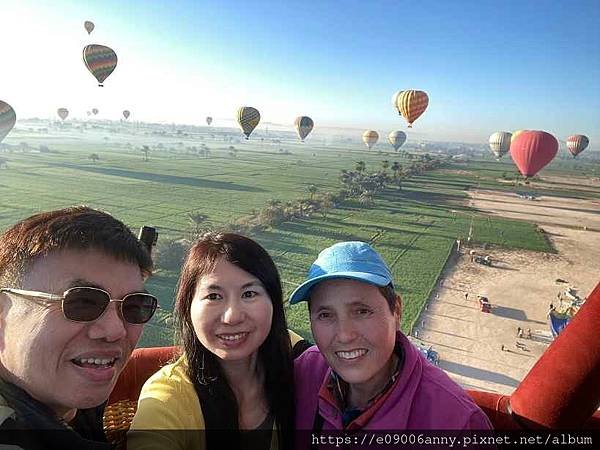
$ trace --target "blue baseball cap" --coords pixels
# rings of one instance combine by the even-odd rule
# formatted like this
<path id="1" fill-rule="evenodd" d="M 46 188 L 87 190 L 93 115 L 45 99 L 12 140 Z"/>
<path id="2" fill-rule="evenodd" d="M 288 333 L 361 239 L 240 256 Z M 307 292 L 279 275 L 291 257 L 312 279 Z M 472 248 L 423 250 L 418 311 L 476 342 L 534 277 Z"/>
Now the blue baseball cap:
<path id="1" fill-rule="evenodd" d="M 303 283 L 294 290 L 290 297 L 289 303 L 293 304 L 303 301 L 308 300 L 311 289 L 321 281 L 332 279 L 351 279 L 382 287 L 393 284 L 393 278 L 388 267 L 379 254 L 368 243 L 357 241 L 337 243 L 321 251 L 314 263 L 310 267 L 307 278 Z"/>

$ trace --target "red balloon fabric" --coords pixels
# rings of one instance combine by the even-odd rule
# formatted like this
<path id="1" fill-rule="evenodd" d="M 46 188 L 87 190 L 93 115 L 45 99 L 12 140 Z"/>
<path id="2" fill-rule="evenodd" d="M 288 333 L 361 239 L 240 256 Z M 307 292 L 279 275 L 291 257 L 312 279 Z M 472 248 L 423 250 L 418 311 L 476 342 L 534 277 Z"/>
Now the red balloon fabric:
<path id="1" fill-rule="evenodd" d="M 528 177 L 534 176 L 538 172 L 551 161 L 556 156 L 558 149 L 558 142 L 555 137 L 548 133 L 543 131 L 524 131 L 513 140 L 510 147 L 510 153 L 514 162 L 523 176 Z"/>

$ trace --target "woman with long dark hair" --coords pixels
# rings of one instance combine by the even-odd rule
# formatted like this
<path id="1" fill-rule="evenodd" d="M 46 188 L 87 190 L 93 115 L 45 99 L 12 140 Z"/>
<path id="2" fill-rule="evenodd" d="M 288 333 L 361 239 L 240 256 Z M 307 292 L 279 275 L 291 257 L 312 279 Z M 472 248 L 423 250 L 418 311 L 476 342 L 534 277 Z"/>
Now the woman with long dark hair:
<path id="1" fill-rule="evenodd" d="M 198 240 L 190 250 L 180 277 L 175 307 L 175 316 L 183 353 L 176 362 L 164 367 L 146 382 L 140 396 L 137 412 L 128 435 L 128 449 L 210 449 L 243 448 L 278 449 L 291 448 L 294 423 L 294 395 L 291 339 L 298 342 L 298 336 L 288 332 L 284 314 L 281 281 L 272 259 L 262 247 L 251 239 L 232 233 L 210 233 Z"/>

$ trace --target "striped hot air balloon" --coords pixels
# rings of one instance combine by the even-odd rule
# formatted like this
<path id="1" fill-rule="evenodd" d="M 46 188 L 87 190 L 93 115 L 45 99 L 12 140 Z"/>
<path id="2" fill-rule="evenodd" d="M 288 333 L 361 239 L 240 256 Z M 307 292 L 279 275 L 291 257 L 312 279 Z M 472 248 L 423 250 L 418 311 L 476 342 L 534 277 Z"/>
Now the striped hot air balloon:
<path id="1" fill-rule="evenodd" d="M 91 33 L 95 27 L 94 23 L 90 21 L 85 21 L 84 23 L 84 27 L 85 29 L 88 33 L 88 35 L 91 34 Z"/>
<path id="2" fill-rule="evenodd" d="M 237 117 L 238 123 L 243 133 L 246 137 L 247 140 L 252 132 L 260 122 L 260 114 L 258 110 L 252 107 L 245 106 L 238 109 Z"/>
<path id="3" fill-rule="evenodd" d="M 396 130 L 398 131 L 393 131 L 388 135 L 388 139 L 390 143 L 393 147 L 395 151 L 399 151 L 398 150 L 405 142 L 407 138 L 406 134 L 402 131 Z"/>
<path id="4" fill-rule="evenodd" d="M 402 93 L 403 91 L 401 90 L 396 92 L 395 92 L 393 96 L 392 97 L 392 104 L 394 108 L 397 108 L 397 104 L 398 98 Z M 401 112 L 398 110 L 399 115 L 402 116 Z"/>
<path id="5" fill-rule="evenodd" d="M 512 141 L 510 148 L 510 155 L 516 165 L 523 176 L 528 177 L 532 177 L 549 163 L 550 163 L 557 153 L 558 149 L 558 142 L 554 136 L 544 131 L 532 131 L 528 130 L 523 132 Z"/>
<path id="6" fill-rule="evenodd" d="M 123 114 L 123 115 L 126 120 L 128 119 L 130 115 L 130 111 L 128 110 L 124 110 L 122 114 Z"/>
<path id="7" fill-rule="evenodd" d="M 209 116 L 207 116 L 206 119 L 207 126 L 208 125 L 210 126 L 213 120 L 213 118 Z"/>
<path id="8" fill-rule="evenodd" d="M 298 135 L 302 142 L 304 142 L 304 140 L 312 130 L 314 126 L 314 122 L 310 117 L 306 116 L 300 116 L 295 119 L 294 124 Z"/>
<path id="9" fill-rule="evenodd" d="M 570 153 L 575 157 L 584 150 L 589 144 L 589 138 L 584 135 L 572 135 L 567 138 L 567 148 Z"/>
<path id="10" fill-rule="evenodd" d="M 97 80 L 101 88 L 104 82 L 109 75 L 113 72 L 117 65 L 117 55 L 112 49 L 106 46 L 95 44 L 91 44 L 84 47 L 83 52 L 83 60 L 87 68 L 90 72 Z"/>
<path id="11" fill-rule="evenodd" d="M 409 129 L 411 128 L 414 121 L 421 116 L 428 106 L 428 96 L 424 91 L 414 90 L 406 90 L 398 92 L 396 99 L 396 107 L 401 116 L 402 116 L 407 120 Z"/>
<path id="12" fill-rule="evenodd" d="M 492 134 L 489 139 L 489 144 L 492 152 L 493 152 L 497 159 L 499 159 L 507 153 L 510 149 L 511 139 L 512 135 L 508 132 L 499 131 Z"/>
<path id="13" fill-rule="evenodd" d="M 0 101 L 0 143 L 5 138 L 15 125 L 16 121 L 16 114 L 13 108 L 7 103 L 1 100 Z"/>
<path id="14" fill-rule="evenodd" d="M 63 121 L 68 117 L 69 113 L 68 109 L 66 108 L 58 108 L 57 113 L 57 114 Z"/>
<path id="15" fill-rule="evenodd" d="M 362 138 L 364 142 L 370 150 L 377 143 L 379 136 L 377 132 L 373 130 L 368 130 L 363 133 Z"/>

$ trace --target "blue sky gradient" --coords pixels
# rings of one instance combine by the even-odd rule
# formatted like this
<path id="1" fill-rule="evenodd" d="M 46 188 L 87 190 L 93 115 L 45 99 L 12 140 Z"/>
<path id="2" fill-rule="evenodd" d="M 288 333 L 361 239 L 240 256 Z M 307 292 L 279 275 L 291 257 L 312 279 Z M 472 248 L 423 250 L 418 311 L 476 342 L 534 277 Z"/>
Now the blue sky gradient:
<path id="1" fill-rule="evenodd" d="M 244 103 L 260 109 L 266 122 L 289 123 L 300 113 L 313 117 L 317 126 L 408 130 L 391 106 L 391 94 L 400 89 L 422 89 L 430 95 L 430 107 L 415 124 L 414 133 L 426 138 L 478 142 L 496 130 L 544 129 L 564 140 L 568 134 L 586 133 L 594 144 L 600 137 L 600 1 L 579 1 L 313 1 L 114 1 L 26 1 L 12 12 L 14 21 L 22 19 L 46 25 L 13 30 L 11 74 L 0 73 L 0 98 L 22 104 L 22 110 L 31 115 L 54 110 L 62 88 L 74 112 L 89 107 L 79 103 L 94 83 L 76 84 L 87 75 L 77 67 L 68 74 L 77 78 L 67 82 L 60 71 L 78 57 L 62 52 L 70 43 L 79 48 L 89 40 L 113 46 L 119 56 L 119 65 L 104 87 L 114 93 L 89 93 L 110 111 L 110 102 L 125 96 L 140 120 L 174 121 L 200 124 L 208 113 L 227 122 Z M 45 97 L 41 88 L 26 89 L 25 83 L 36 84 L 35 79 L 19 76 L 19 55 L 30 53 L 35 42 L 48 42 L 54 51 L 53 88 Z M 82 24 L 85 19 L 95 21 L 96 29 L 88 39 Z"/>

